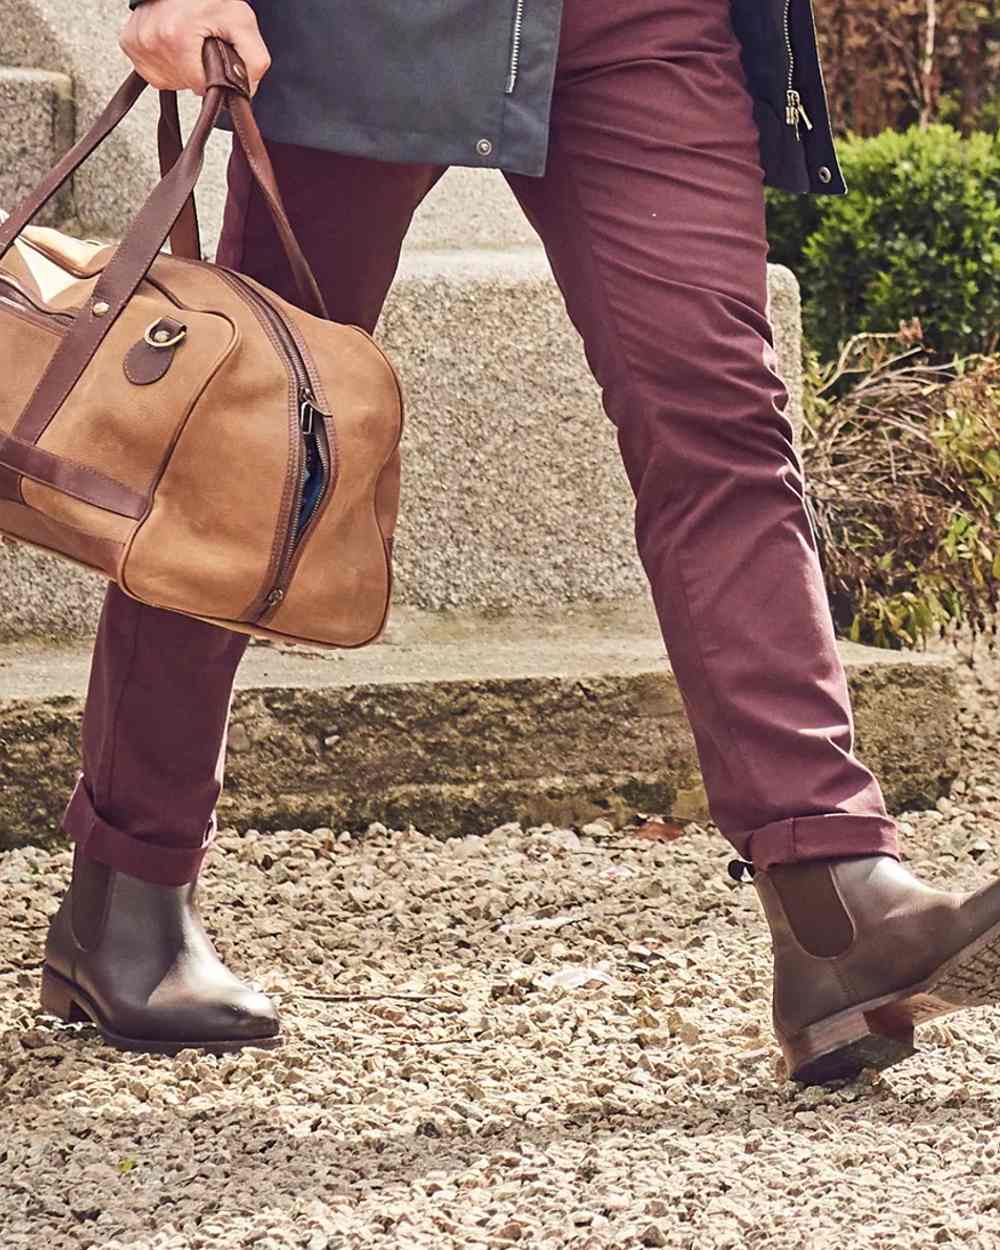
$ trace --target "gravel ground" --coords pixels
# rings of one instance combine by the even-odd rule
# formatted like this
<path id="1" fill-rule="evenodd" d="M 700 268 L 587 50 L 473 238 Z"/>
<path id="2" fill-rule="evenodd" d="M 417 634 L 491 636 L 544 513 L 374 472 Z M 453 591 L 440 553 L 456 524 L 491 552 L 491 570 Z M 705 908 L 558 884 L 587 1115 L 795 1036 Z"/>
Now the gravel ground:
<path id="1" fill-rule="evenodd" d="M 92 1030 L 57 1026 L 36 1013 L 38 968 L 46 921 L 68 874 L 69 855 L 22 851 L 0 858 L 0 1200 L 0 1247 L 58 1250 L 280 1247 L 589 1250 L 617 1247 L 917 1248 L 953 1244 L 992 1250 L 1000 1244 L 1000 1015 L 988 1008 L 924 1030 L 921 1054 L 899 1069 L 836 1091 L 800 1090 L 781 1079 L 768 1019 L 769 948 L 752 887 L 734 887 L 724 872 L 730 854 L 718 835 L 693 827 L 669 844 L 595 826 L 579 832 L 511 827 L 441 845 L 414 832 L 371 831 L 360 839 L 321 830 L 222 836 L 206 877 L 206 909 L 224 956 L 281 999 L 287 1036 L 283 1050 L 217 1058 L 187 1052 L 174 1060 L 119 1054 L 102 1046 Z M 906 819 L 905 842 L 914 868 L 937 883 L 970 887 L 996 871 L 999 828 L 1000 662 L 988 659 L 963 672 L 965 772 L 952 801 Z"/>

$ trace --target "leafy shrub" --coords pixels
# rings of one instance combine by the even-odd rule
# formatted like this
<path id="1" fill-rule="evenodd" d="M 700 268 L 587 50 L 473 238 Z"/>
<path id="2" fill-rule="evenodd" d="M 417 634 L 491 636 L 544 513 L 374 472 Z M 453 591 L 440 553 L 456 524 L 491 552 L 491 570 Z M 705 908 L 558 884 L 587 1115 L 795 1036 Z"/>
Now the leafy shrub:
<path id="1" fill-rule="evenodd" d="M 792 267 L 802 286 L 806 336 L 822 358 L 830 361 L 853 333 L 895 331 L 901 323 L 919 317 L 926 345 L 941 359 L 963 354 L 993 352 L 1000 341 L 1000 135 L 980 133 L 966 139 L 946 125 L 898 132 L 889 131 L 870 139 L 850 138 L 837 146 L 849 188 L 847 196 L 794 197 L 778 192 L 768 192 L 768 221 L 773 259 Z"/>
<path id="2" fill-rule="evenodd" d="M 992 634 L 994 615 L 1000 606 L 1000 359 L 977 357 L 933 366 L 917 344 L 901 352 L 898 336 L 857 336 L 836 364 L 822 368 L 812 353 L 803 458 L 823 554 L 827 587 L 838 629 L 854 640 L 896 649 L 917 646 L 935 634 L 962 626 L 977 634 Z"/>

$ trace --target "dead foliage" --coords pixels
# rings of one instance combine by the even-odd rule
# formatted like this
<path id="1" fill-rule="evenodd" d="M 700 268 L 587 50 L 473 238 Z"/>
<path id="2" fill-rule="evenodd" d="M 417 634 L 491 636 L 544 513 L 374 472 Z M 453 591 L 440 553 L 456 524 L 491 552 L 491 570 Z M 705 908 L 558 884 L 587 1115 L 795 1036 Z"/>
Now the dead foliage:
<path id="1" fill-rule="evenodd" d="M 823 369 L 812 359 L 803 459 L 836 625 L 851 639 L 890 648 L 915 647 L 933 636 L 961 628 L 993 638 L 1000 597 L 1000 359 L 977 356 L 931 365 L 921 345 L 919 324 L 911 323 L 896 334 L 866 334 L 853 337 L 834 364 Z"/>

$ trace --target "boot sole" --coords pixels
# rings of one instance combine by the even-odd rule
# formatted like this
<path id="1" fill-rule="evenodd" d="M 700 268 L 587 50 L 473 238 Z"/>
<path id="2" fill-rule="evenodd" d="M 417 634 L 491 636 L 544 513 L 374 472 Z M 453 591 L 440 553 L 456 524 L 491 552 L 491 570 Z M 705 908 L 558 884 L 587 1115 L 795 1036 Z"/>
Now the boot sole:
<path id="1" fill-rule="evenodd" d="M 907 988 L 841 1011 L 789 1038 L 780 1039 L 790 1079 L 805 1085 L 819 1085 L 856 1078 L 864 1069 L 885 1070 L 915 1054 L 914 1027 L 965 1008 L 1000 1002 L 1000 921 L 973 942 L 954 955 L 925 980 Z"/>
<path id="2" fill-rule="evenodd" d="M 160 1041 L 122 1036 L 108 1028 L 95 1004 L 81 988 L 48 966 L 43 964 L 40 998 L 42 1010 L 66 1023 L 91 1023 L 96 1027 L 107 1044 L 119 1050 L 173 1056 L 190 1049 L 213 1054 L 231 1053 L 249 1047 L 261 1049 L 275 1049 L 284 1043 L 280 1034 L 260 1038 L 175 1041 Z"/>

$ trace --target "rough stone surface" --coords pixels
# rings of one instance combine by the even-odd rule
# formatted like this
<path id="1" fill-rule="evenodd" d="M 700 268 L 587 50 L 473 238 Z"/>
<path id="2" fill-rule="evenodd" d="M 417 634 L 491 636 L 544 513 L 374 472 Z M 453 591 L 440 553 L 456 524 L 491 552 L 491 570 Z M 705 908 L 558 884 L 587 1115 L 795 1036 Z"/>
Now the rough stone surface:
<path id="1" fill-rule="evenodd" d="M 46 639 L 64 641 L 70 639 L 89 639 L 96 629 L 106 584 L 103 578 L 26 545 L 0 542 L 0 644 L 23 639 Z"/>
<path id="2" fill-rule="evenodd" d="M 602 815 L 617 827 L 641 812 L 673 813 L 684 819 L 704 818 L 706 806 L 686 717 L 647 608 L 639 603 L 596 620 L 580 616 L 555 622 L 427 618 L 418 613 L 397 623 L 387 642 L 357 653 L 290 653 L 265 646 L 251 648 L 236 694 L 222 819 L 236 826 L 319 825 L 360 828 L 375 820 L 397 825 L 411 822 L 428 834 L 480 832 L 506 820 L 583 824 Z M 78 765 L 79 720 L 87 670 L 85 652 L 0 651 L 0 846 L 57 839 L 56 825 Z M 957 769 L 954 676 L 948 663 L 842 644 L 857 710 L 859 752 L 882 779 L 890 805 L 896 810 L 932 803 L 947 791 Z M 898 733 L 901 722 L 913 727 L 904 738 Z"/>
<path id="3" fill-rule="evenodd" d="M 74 141 L 74 106 L 70 79 L 63 74 L 3 66 L 0 49 L 0 115 L 4 119 L 0 131 L 0 209 L 9 209 L 29 192 Z M 68 192 L 58 193 L 37 220 L 41 224 L 62 221 L 72 210 Z"/>
<path id="4" fill-rule="evenodd" d="M 500 172 L 455 168 L 448 171 L 416 212 L 407 238 L 406 253 L 423 249 L 431 250 L 481 248 L 501 249 L 514 246 L 535 245 L 538 241 L 536 233 L 525 217 Z"/>
<path id="5" fill-rule="evenodd" d="M 803 418 L 804 385 L 801 292 L 796 275 L 785 266 L 769 265 L 768 270 L 768 314 L 772 325 L 779 373 L 789 393 L 787 414 L 792 423 L 797 446 L 800 441 Z"/>
<path id="6" fill-rule="evenodd" d="M 800 1090 L 784 1080 L 769 1020 L 770 946 L 752 888 L 733 886 L 724 870 L 731 853 L 718 836 L 692 824 L 669 843 L 595 823 L 581 830 L 511 826 L 446 842 L 376 827 L 355 838 L 334 827 L 222 835 L 205 871 L 202 903 L 222 955 L 238 972 L 257 977 L 280 1005 L 287 1041 L 280 1051 L 215 1058 L 188 1051 L 174 1060 L 110 1051 L 90 1027 L 60 1026 L 38 1012 L 38 972 L 46 926 L 69 873 L 69 854 L 30 848 L 0 855 L 0 1160 L 0 1240 L 5 1250 L 497 1250 L 634 1250 L 647 1245 L 676 1250 L 994 1250 L 1000 1242 L 997 1190 L 998 1010 L 980 1008 L 919 1029 L 917 1056 L 880 1077 L 870 1073 L 845 1088 Z M 1000 822 L 1000 666 L 984 660 L 961 671 L 962 773 L 951 798 L 907 818 L 903 841 L 912 869 L 933 885 L 974 889 L 996 875 Z"/>

